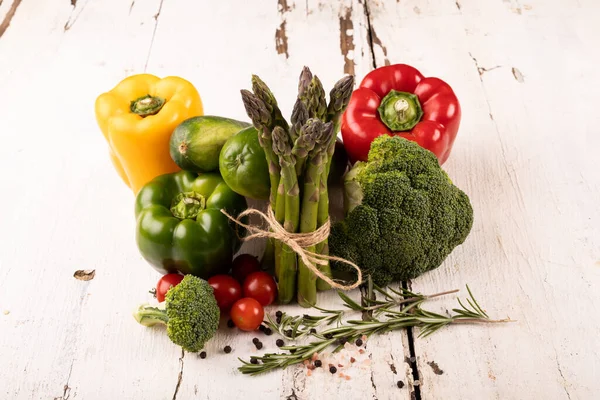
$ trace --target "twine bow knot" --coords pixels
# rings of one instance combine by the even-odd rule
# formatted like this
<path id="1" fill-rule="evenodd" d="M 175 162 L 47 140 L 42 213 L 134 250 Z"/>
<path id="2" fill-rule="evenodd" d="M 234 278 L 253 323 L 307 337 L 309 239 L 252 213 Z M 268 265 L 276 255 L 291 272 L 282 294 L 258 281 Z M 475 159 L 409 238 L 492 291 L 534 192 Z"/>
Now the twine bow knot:
<path id="1" fill-rule="evenodd" d="M 246 210 L 239 214 L 236 219 L 221 208 L 221 212 L 229 219 L 238 225 L 246 229 L 250 234 L 241 239 L 247 241 L 257 238 L 269 238 L 280 241 L 286 245 L 297 254 L 306 266 L 317 276 L 334 288 L 344 290 L 350 290 L 359 286 L 362 282 L 362 272 L 356 264 L 348 260 L 338 257 L 315 253 L 307 250 L 310 246 L 315 246 L 328 238 L 330 231 L 330 219 L 328 218 L 326 222 L 314 232 L 306 233 L 289 233 L 276 219 L 271 206 L 269 206 L 266 214 L 256 209 L 252 208 Z M 352 266 L 357 272 L 357 281 L 349 285 L 345 285 L 337 282 L 332 279 L 319 270 L 318 265 L 326 265 L 329 261 L 338 261 Z M 240 221 L 244 216 L 256 215 L 266 222 L 270 229 L 264 229 L 258 226 L 246 224 Z"/>

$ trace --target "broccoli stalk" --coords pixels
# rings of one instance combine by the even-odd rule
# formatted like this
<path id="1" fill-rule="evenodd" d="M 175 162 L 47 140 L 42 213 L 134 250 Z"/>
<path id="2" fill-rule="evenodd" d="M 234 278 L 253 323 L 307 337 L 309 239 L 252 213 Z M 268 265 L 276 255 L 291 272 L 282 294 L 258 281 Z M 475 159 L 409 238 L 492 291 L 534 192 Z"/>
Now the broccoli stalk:
<path id="1" fill-rule="evenodd" d="M 172 342 L 180 346 L 186 351 L 197 352 L 201 350 L 207 341 L 213 337 L 217 330 L 219 324 L 220 312 L 211 286 L 206 281 L 191 275 L 186 275 L 180 283 L 167 292 L 165 300 L 157 306 L 141 305 L 133 314 L 137 322 L 148 327 L 160 324 L 166 325 L 168 336 Z"/>
<path id="2" fill-rule="evenodd" d="M 394 281 L 411 279 L 439 266 L 455 247 L 463 243 L 471 230 L 473 219 L 473 210 L 467 195 L 453 184 L 441 168 L 435 155 L 412 141 L 399 137 L 381 136 L 372 142 L 367 162 L 358 164 L 349 171 L 345 178 L 345 197 L 348 212 L 345 219 L 332 227 L 329 242 L 331 254 L 350 260 L 361 267 L 363 274 L 370 274 L 376 284 L 382 286 Z M 349 272 L 344 263 L 334 263 L 333 268 L 342 272 Z"/>

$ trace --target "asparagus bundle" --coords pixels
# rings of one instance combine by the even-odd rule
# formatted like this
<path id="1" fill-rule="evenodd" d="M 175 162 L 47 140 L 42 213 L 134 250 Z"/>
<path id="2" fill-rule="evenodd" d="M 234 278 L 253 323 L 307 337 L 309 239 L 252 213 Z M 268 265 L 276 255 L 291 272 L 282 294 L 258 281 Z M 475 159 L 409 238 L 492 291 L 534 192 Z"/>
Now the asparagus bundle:
<path id="1" fill-rule="evenodd" d="M 266 84 L 255 74 L 252 78 L 252 91 L 242 90 L 242 99 L 248 115 L 259 132 L 259 142 L 264 149 L 269 167 L 271 190 L 270 203 L 276 220 L 289 232 L 309 233 L 326 223 L 329 217 L 329 206 L 327 182 L 341 116 L 347 105 L 353 88 L 354 77 L 347 76 L 338 81 L 330 92 L 328 104 L 321 81 L 305 66 L 299 78 L 298 93 L 291 117 L 291 125 L 284 119 L 273 94 Z M 316 304 L 316 291 L 329 289 L 329 285 L 316 276 L 287 245 L 276 241 L 268 244 L 263 260 L 273 259 L 275 274 L 279 284 L 279 302 L 283 304 L 291 302 L 295 296 L 302 306 L 309 307 Z M 306 251 L 328 254 L 327 240 Z M 329 265 L 318 266 L 325 275 L 331 276 Z"/>

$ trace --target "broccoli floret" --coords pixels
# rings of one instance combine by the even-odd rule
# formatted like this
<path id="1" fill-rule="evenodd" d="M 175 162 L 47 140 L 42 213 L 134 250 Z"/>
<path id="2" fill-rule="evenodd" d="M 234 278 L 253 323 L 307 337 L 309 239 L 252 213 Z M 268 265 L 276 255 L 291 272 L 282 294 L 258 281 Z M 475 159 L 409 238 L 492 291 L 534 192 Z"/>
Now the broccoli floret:
<path id="1" fill-rule="evenodd" d="M 197 352 L 201 350 L 207 341 L 213 337 L 219 325 L 220 312 L 211 286 L 206 281 L 191 275 L 186 275 L 178 285 L 170 289 L 165 296 L 165 301 L 156 306 L 141 305 L 134 314 L 135 319 L 144 326 L 151 326 L 164 323 L 167 327 L 167 333 L 172 342 L 180 346 L 186 351 Z"/>
<path id="2" fill-rule="evenodd" d="M 370 274 L 377 285 L 385 285 L 393 281 L 411 279 L 439 266 L 455 247 L 463 243 L 470 232 L 473 222 L 473 210 L 467 195 L 453 184 L 448 176 L 441 168 L 435 155 L 412 141 L 399 137 L 381 136 L 372 143 L 367 162 L 359 162 L 346 175 L 345 182 L 346 218 L 332 227 L 329 242 L 331 254 L 352 261 L 361 267 L 363 274 Z M 347 264 L 336 262 L 332 266 L 343 274 L 351 271 Z"/>

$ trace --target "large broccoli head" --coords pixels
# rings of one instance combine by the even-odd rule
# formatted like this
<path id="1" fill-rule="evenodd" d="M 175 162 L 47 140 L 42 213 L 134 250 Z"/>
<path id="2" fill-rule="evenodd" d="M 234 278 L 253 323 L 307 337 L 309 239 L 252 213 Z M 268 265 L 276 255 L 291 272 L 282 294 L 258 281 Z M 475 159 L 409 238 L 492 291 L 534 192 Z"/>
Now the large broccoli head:
<path id="1" fill-rule="evenodd" d="M 146 326 L 152 326 L 156 324 L 167 324 L 167 333 L 172 342 L 180 346 L 186 351 L 197 352 L 201 350 L 207 341 L 213 337 L 218 328 L 220 313 L 212 288 L 207 281 L 191 275 L 186 275 L 179 284 L 168 291 L 165 297 L 165 301 L 158 306 L 141 305 L 133 315 L 139 323 Z"/>
<path id="2" fill-rule="evenodd" d="M 372 143 L 367 163 L 357 163 L 347 175 L 345 183 L 347 212 L 346 219 L 333 226 L 329 240 L 331 254 L 353 261 L 362 268 L 363 274 L 371 274 L 375 284 L 384 285 L 392 281 L 410 279 L 439 266 L 455 247 L 464 242 L 472 227 L 473 212 L 468 196 L 453 184 L 445 172 L 441 168 L 434 154 L 411 141 L 400 137 L 381 136 Z M 348 271 L 347 264 L 334 263 L 334 269 Z"/>

